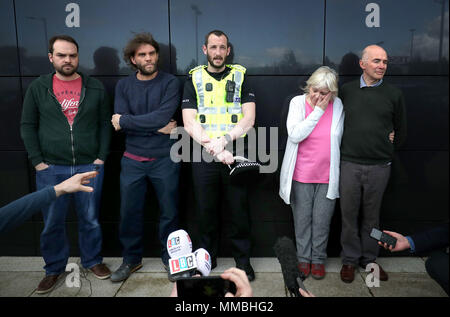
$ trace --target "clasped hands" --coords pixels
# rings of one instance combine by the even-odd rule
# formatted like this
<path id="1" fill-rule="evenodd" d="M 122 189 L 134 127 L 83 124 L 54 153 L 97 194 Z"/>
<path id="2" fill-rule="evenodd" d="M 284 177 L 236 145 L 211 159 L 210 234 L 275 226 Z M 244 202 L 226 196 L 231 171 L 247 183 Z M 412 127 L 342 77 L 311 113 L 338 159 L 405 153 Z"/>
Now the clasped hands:
<path id="1" fill-rule="evenodd" d="M 223 136 L 222 137 L 210 139 L 209 137 L 202 138 L 202 142 L 201 142 L 205 149 L 207 153 L 208 153 L 213 156 L 217 157 L 218 160 L 224 164 L 228 165 L 234 163 L 234 159 L 232 153 L 225 149 L 227 142 Z"/>

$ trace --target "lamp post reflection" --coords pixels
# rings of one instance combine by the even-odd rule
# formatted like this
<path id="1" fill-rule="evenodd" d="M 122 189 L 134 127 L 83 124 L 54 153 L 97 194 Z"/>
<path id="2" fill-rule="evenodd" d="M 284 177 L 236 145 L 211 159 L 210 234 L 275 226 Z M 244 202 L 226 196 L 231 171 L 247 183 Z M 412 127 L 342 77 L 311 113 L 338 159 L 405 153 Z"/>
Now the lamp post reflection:
<path id="1" fill-rule="evenodd" d="M 198 9 L 197 5 L 191 5 L 191 9 L 194 11 L 195 17 L 195 43 L 196 59 L 196 63 L 198 66 L 198 49 L 199 51 L 198 44 L 198 16 L 202 14 L 202 12 Z"/>
<path id="2" fill-rule="evenodd" d="M 409 30 L 411 33 L 411 38 L 410 53 L 410 61 L 412 60 L 413 54 L 413 50 L 414 36 L 414 32 L 417 30 L 415 29 L 411 29 Z"/>

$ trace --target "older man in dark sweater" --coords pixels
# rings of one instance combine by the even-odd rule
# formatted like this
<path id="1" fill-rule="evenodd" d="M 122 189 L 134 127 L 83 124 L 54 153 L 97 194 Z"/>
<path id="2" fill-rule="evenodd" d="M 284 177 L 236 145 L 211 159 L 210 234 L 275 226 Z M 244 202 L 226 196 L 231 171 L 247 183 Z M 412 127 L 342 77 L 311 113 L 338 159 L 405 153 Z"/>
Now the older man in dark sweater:
<path id="1" fill-rule="evenodd" d="M 170 131 L 177 126 L 172 119 L 180 103 L 180 85 L 178 80 L 175 76 L 158 70 L 159 46 L 149 33 L 138 34 L 129 42 L 124 50 L 124 60 L 138 72 L 118 81 L 115 91 L 115 113 L 112 118 L 112 123 L 116 131 L 123 131 L 126 136 L 126 148 L 121 163 L 120 185 L 121 189 L 121 207 L 120 238 L 123 248 L 123 264 L 110 276 L 113 282 L 125 280 L 132 273 L 142 267 L 143 239 L 143 211 L 148 181 L 152 184 L 158 197 L 160 210 L 159 229 L 159 238 L 162 250 L 161 255 L 163 263 L 167 267 L 169 257 L 166 246 L 167 237 L 172 232 L 178 229 L 178 202 L 179 164 L 172 161 L 170 157 L 170 149 L 175 140 L 170 140 Z"/>
<path id="2" fill-rule="evenodd" d="M 387 67 L 388 59 L 386 51 L 377 45 L 370 45 L 364 49 L 360 63 L 363 73 L 359 80 L 345 84 L 340 91 L 340 97 L 343 102 L 346 116 L 341 147 L 340 198 L 342 217 L 342 231 L 341 235 L 342 259 L 341 279 L 347 283 L 351 283 L 354 279 L 355 266 L 359 265 L 364 268 L 370 263 L 374 263 L 378 255 L 378 249 L 377 242 L 369 236 L 372 228 L 379 228 L 379 217 L 382 200 L 389 178 L 394 149 L 403 142 L 406 136 L 406 116 L 403 96 L 400 90 L 383 81 Z M 386 272 L 380 267 L 380 280 L 384 281 L 388 279 Z M 358 218 L 361 209 L 361 224 L 358 224 Z"/>

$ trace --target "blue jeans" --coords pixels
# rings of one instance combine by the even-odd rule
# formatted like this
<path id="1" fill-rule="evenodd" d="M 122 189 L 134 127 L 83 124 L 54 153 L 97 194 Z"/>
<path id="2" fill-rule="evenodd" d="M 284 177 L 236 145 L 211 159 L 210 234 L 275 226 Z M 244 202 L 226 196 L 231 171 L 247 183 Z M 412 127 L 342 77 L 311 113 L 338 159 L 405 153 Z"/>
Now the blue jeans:
<path id="1" fill-rule="evenodd" d="M 159 203 L 160 212 L 159 227 L 159 236 L 162 252 L 161 256 L 163 263 L 167 264 L 169 257 L 166 246 L 168 235 L 172 232 L 178 230 L 178 195 L 180 165 L 171 161 L 170 157 L 164 157 L 148 162 L 139 162 L 123 156 L 121 163 L 120 183 L 121 195 L 121 210 L 120 233 L 120 240 L 123 247 L 123 262 L 131 264 L 141 263 L 143 251 L 143 215 L 146 192 L 147 192 L 147 179 L 151 182 L 155 190 Z"/>
<path id="2" fill-rule="evenodd" d="M 98 219 L 103 180 L 104 169 L 103 165 L 99 165 L 99 175 L 91 180 L 88 186 L 94 187 L 94 192 L 91 193 L 81 192 L 59 196 L 50 206 L 42 210 L 44 221 L 44 229 L 41 234 L 40 240 L 41 252 L 46 264 L 44 267 L 47 275 L 59 274 L 65 271 L 69 255 L 69 243 L 67 238 L 65 221 L 71 195 L 73 198 L 78 220 L 78 232 L 81 263 L 83 267 L 90 268 L 97 264 L 102 263 L 103 259 L 100 255 L 102 244 L 102 232 Z M 95 170 L 94 164 L 72 166 L 50 165 L 47 169 L 36 172 L 36 180 L 37 190 L 41 189 L 49 185 L 55 185 L 76 174 Z"/>

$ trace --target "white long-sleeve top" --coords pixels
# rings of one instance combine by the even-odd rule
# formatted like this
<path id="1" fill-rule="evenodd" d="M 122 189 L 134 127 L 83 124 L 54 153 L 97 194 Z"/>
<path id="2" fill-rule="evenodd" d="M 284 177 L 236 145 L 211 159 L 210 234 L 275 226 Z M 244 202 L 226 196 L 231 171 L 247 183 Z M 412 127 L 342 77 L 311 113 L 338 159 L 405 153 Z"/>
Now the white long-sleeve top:
<path id="1" fill-rule="evenodd" d="M 317 124 L 324 112 L 320 107 L 316 107 L 305 120 L 305 105 L 306 95 L 300 95 L 295 97 L 291 100 L 286 124 L 287 128 L 288 136 L 285 153 L 280 173 L 280 189 L 279 194 L 286 204 L 290 204 L 290 198 L 293 176 L 298 154 L 298 144 L 308 137 Z M 344 114 L 342 101 L 336 96 L 333 102 L 333 110 L 330 134 L 331 141 L 329 185 L 326 197 L 330 199 L 334 199 L 339 198 L 340 145 L 343 132 Z"/>

